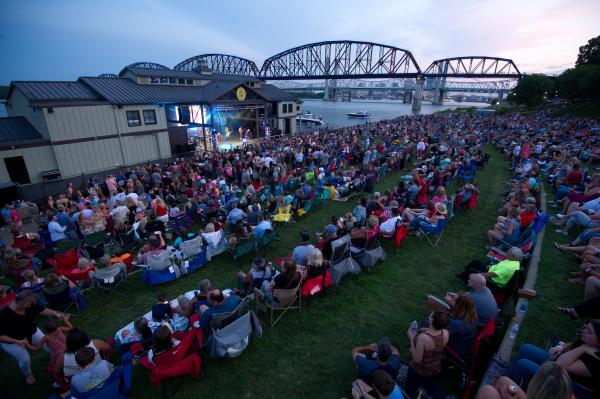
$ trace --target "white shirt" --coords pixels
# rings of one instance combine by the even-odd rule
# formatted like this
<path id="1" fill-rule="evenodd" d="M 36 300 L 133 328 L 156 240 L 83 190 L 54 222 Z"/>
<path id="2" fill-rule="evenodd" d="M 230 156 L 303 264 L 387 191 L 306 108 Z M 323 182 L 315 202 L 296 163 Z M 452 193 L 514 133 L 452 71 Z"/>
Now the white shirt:
<path id="1" fill-rule="evenodd" d="M 52 241 L 56 241 L 67 238 L 66 237 L 64 233 L 67 227 L 65 226 L 61 226 L 58 222 L 54 221 L 50 221 L 48 224 L 48 230 L 50 233 Z"/>
<path id="2" fill-rule="evenodd" d="M 589 210 L 591 210 L 595 212 L 599 212 L 600 210 L 600 197 L 597 198 L 586 202 L 582 205 L 582 208 Z"/>
<path id="3" fill-rule="evenodd" d="M 392 217 L 388 219 L 380 225 L 380 231 L 386 234 L 390 234 L 394 232 L 395 231 L 396 221 L 398 220 L 402 220 L 402 216 L 395 216 L 397 217 Z"/>
<path id="4" fill-rule="evenodd" d="M 419 141 L 417 145 L 417 150 L 421 151 L 425 150 L 425 143 L 423 141 Z"/>

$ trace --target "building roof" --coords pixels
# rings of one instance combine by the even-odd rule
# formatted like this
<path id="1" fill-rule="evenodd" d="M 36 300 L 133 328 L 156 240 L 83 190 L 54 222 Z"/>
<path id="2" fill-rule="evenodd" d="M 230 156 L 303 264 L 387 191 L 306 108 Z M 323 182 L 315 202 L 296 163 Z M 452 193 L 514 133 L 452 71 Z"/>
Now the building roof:
<path id="1" fill-rule="evenodd" d="M 252 88 L 255 92 L 268 101 L 295 101 L 296 97 L 270 84 L 262 84 L 260 88 Z"/>
<path id="2" fill-rule="evenodd" d="M 44 140 L 40 133 L 37 130 L 25 117 L 21 116 L 11 117 L 0 118 L 0 145 L 5 146 L 5 145 L 16 144 L 25 141 L 40 140 Z"/>
<path id="3" fill-rule="evenodd" d="M 77 102 L 78 104 L 82 102 L 95 103 L 104 100 L 88 86 L 80 82 L 50 81 L 16 81 L 11 84 L 8 95 L 8 98 L 14 88 L 18 89 L 29 101 L 37 103 L 62 102 Z"/>
<path id="4" fill-rule="evenodd" d="M 160 85 L 139 85 L 129 79 L 125 78 L 82 77 L 80 80 L 91 87 L 108 101 L 113 104 L 118 104 L 122 105 L 131 104 L 186 103 L 192 104 L 202 102 L 208 103 L 214 101 L 227 92 L 233 89 L 241 83 L 239 82 L 230 82 L 214 81 L 202 86 Z"/>

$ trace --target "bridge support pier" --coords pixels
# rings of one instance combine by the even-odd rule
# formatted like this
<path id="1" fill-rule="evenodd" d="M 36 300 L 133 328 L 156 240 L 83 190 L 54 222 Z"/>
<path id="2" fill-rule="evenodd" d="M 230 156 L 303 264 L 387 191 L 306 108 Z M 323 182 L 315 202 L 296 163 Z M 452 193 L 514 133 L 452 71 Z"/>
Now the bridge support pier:
<path id="1" fill-rule="evenodd" d="M 504 93 L 503 91 L 499 91 L 498 94 L 498 98 L 499 102 L 502 102 L 504 99 Z"/>
<path id="2" fill-rule="evenodd" d="M 335 101 L 337 100 L 336 95 L 337 97 L 337 80 L 331 79 L 327 79 L 325 82 L 324 98 L 322 99 L 325 101 Z"/>
<path id="3" fill-rule="evenodd" d="M 416 77 L 416 86 L 414 94 L 412 100 L 412 111 L 419 112 L 420 112 L 421 108 L 422 100 L 422 94 L 424 82 L 424 80 L 422 77 L 418 77 L 417 79 Z"/>
<path id="4" fill-rule="evenodd" d="M 412 93 L 412 91 L 407 91 L 403 93 L 403 102 L 404 104 L 411 103 L 413 98 Z"/>
<path id="5" fill-rule="evenodd" d="M 432 105 L 443 105 L 443 99 L 444 91 L 441 89 L 437 89 L 439 90 L 435 90 L 433 93 Z"/>

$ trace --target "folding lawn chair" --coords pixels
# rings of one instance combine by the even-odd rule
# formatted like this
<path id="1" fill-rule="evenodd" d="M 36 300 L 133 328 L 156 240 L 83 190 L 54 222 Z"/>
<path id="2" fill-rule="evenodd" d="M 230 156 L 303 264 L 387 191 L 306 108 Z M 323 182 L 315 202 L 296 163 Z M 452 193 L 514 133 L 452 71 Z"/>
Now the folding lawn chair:
<path id="1" fill-rule="evenodd" d="M 272 329 L 281 318 L 290 310 L 298 309 L 300 312 L 302 308 L 302 303 L 300 292 L 302 283 L 299 283 L 297 287 L 290 289 L 274 289 L 272 295 L 272 299 L 270 302 L 267 297 L 260 289 L 256 288 L 254 291 L 257 311 L 263 312 L 269 316 L 269 324 Z M 274 318 L 276 312 L 281 312 L 278 317 Z"/>
<path id="2" fill-rule="evenodd" d="M 418 230 L 421 234 L 421 237 L 425 237 L 432 247 L 436 247 L 440 242 L 446 227 L 447 221 L 446 219 L 438 219 L 436 227 L 433 231 L 427 232 L 423 229 L 419 227 Z M 430 236 L 433 236 L 433 241 Z"/>

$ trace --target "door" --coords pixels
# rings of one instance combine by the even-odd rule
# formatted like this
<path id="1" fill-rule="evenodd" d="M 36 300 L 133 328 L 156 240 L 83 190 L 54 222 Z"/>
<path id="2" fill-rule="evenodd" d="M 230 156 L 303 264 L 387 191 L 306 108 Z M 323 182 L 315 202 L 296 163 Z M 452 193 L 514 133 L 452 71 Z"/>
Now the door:
<path id="1" fill-rule="evenodd" d="M 5 165 L 7 169 L 10 178 L 12 182 L 22 184 L 27 184 L 31 183 L 25 162 L 22 156 L 17 156 L 15 157 L 4 158 Z"/>

